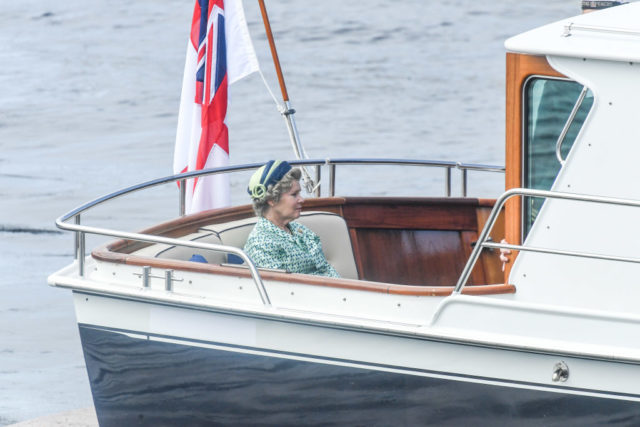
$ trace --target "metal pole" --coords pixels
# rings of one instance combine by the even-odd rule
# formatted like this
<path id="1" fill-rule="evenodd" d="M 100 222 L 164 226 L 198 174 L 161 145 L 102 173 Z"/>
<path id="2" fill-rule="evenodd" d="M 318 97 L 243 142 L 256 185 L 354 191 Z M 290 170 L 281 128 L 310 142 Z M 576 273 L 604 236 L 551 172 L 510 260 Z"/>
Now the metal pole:
<path id="1" fill-rule="evenodd" d="M 467 169 L 462 169 L 462 196 L 465 197 L 467 196 Z"/>
<path id="2" fill-rule="evenodd" d="M 149 266 L 143 266 L 142 281 L 143 286 L 144 288 L 148 288 L 150 287 L 151 271 L 151 267 Z"/>
<path id="3" fill-rule="evenodd" d="M 330 164 L 329 190 L 329 194 L 331 198 L 335 196 L 335 189 L 336 169 L 336 165 L 334 164 Z"/>
<path id="4" fill-rule="evenodd" d="M 451 197 L 451 169 L 450 167 L 446 167 L 446 176 L 445 187 L 446 195 L 447 197 Z"/>
<path id="5" fill-rule="evenodd" d="M 173 271 L 172 269 L 167 269 L 169 270 L 165 270 L 165 290 L 168 291 L 172 291 Z"/>
<path id="6" fill-rule="evenodd" d="M 76 249 L 75 256 L 78 262 L 78 272 L 80 277 L 84 277 L 85 273 L 84 262 L 85 264 L 85 236 L 84 232 L 76 232 Z M 74 221 L 76 225 L 80 225 L 81 221 L 80 214 L 77 214 Z"/>
<path id="7" fill-rule="evenodd" d="M 306 158 L 304 150 L 301 144 L 298 132 L 293 115 L 296 111 L 290 106 L 289 98 L 274 39 L 264 0 L 259 0 L 259 4 L 265 28 L 266 34 L 269 44 L 284 103 L 284 107 L 282 114 L 285 120 L 292 145 L 294 153 L 299 160 Z M 314 183 L 305 167 L 301 167 L 303 181 L 308 193 L 312 194 L 314 187 Z"/>
<path id="8" fill-rule="evenodd" d="M 186 210 L 186 188 L 187 180 L 183 179 L 179 181 L 179 215 L 181 216 L 185 216 Z"/>
<path id="9" fill-rule="evenodd" d="M 560 164 L 564 165 L 565 161 L 562 157 L 561 151 L 562 145 L 566 136 L 585 97 L 587 93 L 588 88 L 584 85 L 581 91 L 575 104 L 574 105 L 569 117 L 566 122 L 557 140 L 556 145 L 555 151 L 556 157 Z"/>
<path id="10" fill-rule="evenodd" d="M 315 190 L 315 197 L 320 197 L 321 195 L 321 184 L 320 186 L 321 178 L 321 165 L 316 165 L 315 168 L 316 174 L 315 178 L 315 182 L 318 183 Z"/>
<path id="11" fill-rule="evenodd" d="M 78 260 L 79 256 L 79 250 L 80 242 L 79 244 L 80 236 L 78 231 L 74 235 L 74 259 Z M 79 214 L 74 217 L 74 222 L 76 225 L 80 225 L 81 221 L 80 220 L 80 214 Z"/>

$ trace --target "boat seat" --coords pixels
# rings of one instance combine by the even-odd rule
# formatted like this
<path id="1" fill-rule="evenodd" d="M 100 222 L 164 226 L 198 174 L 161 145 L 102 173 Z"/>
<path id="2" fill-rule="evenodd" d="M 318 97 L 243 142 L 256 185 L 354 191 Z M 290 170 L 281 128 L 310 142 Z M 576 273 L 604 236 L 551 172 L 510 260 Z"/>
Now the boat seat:
<path id="1" fill-rule="evenodd" d="M 134 252 L 135 255 L 166 259 L 189 260 L 195 254 L 201 255 L 206 259 L 207 263 L 218 264 L 226 263 L 227 258 L 225 253 L 214 251 L 188 247 L 163 244 L 154 244 Z M 180 239 L 185 240 L 198 241 L 203 243 L 222 244 L 216 233 L 204 230 L 201 230 L 196 233 L 189 234 Z"/>
<path id="2" fill-rule="evenodd" d="M 325 256 L 329 262 L 343 278 L 358 279 L 358 275 L 348 229 L 346 223 L 342 217 L 334 213 L 315 211 L 303 212 L 296 221 L 306 226 L 316 233 L 320 238 Z M 203 232 L 211 232 L 218 236 L 222 244 L 239 248 L 243 248 L 249 234 L 257 221 L 256 217 L 219 224 L 214 224 L 199 228 Z"/>

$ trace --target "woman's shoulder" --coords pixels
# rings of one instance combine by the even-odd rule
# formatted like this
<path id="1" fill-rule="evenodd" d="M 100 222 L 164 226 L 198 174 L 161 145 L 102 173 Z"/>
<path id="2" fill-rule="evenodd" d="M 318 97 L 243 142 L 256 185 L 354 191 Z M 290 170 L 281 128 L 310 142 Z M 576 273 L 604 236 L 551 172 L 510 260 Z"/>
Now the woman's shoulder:
<path id="1" fill-rule="evenodd" d="M 313 232 L 313 231 L 306 226 L 300 223 L 295 221 L 291 221 L 289 224 L 290 229 L 294 232 L 314 233 Z"/>
<path id="2" fill-rule="evenodd" d="M 316 238 L 318 237 L 315 232 L 314 232 L 308 227 L 300 223 L 293 221 L 289 224 L 289 226 L 291 230 L 294 235 L 302 235 L 308 238 Z"/>

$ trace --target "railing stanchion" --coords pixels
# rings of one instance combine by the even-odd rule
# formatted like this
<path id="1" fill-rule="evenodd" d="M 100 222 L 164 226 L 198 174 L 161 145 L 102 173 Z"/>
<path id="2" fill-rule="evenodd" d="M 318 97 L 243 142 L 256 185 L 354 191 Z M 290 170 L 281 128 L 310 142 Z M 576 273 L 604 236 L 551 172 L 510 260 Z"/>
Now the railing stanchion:
<path id="1" fill-rule="evenodd" d="M 334 164 L 330 164 L 329 188 L 330 197 L 334 197 L 335 195 L 335 189 L 336 169 L 336 165 Z"/>
<path id="2" fill-rule="evenodd" d="M 321 165 L 316 165 L 315 168 L 315 179 L 316 187 L 314 192 L 314 196 L 318 198 L 321 196 Z"/>
<path id="3" fill-rule="evenodd" d="M 451 197 L 451 168 L 446 166 L 445 171 L 446 176 L 445 181 L 445 187 L 446 197 Z"/>
<path id="4" fill-rule="evenodd" d="M 464 168 L 462 170 L 462 179 L 461 177 L 462 183 L 462 197 L 466 197 L 467 195 L 467 170 L 468 169 Z"/>
<path id="5" fill-rule="evenodd" d="M 75 232 L 77 233 L 74 233 L 74 259 L 78 260 L 79 248 L 80 244 L 79 241 L 80 239 L 79 232 Z M 76 225 L 80 225 L 81 221 L 80 220 L 80 214 L 79 214 L 74 217 L 74 222 Z"/>
<path id="6" fill-rule="evenodd" d="M 186 212 L 186 181 L 187 180 L 183 179 L 179 181 L 179 214 L 180 216 L 184 216 Z"/>
<path id="7" fill-rule="evenodd" d="M 77 230 L 75 237 L 75 252 L 74 250 L 75 257 L 78 262 L 78 268 L 79 276 L 84 277 L 85 238 L 85 233 Z M 81 224 L 81 215 L 77 214 L 74 218 L 74 222 L 77 226 Z"/>

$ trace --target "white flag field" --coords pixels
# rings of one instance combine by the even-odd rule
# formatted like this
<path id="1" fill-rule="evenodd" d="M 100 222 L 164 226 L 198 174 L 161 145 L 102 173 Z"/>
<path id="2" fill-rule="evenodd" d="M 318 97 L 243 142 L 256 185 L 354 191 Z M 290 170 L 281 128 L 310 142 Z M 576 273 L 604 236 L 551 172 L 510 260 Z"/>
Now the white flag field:
<path id="1" fill-rule="evenodd" d="M 175 147 L 173 170 L 175 174 L 229 165 L 229 135 L 226 121 L 230 85 L 259 69 L 258 62 L 248 29 L 241 0 L 196 0 L 185 64 Z M 186 185 L 186 214 L 230 205 L 230 185 L 227 173 L 187 180 Z"/>

